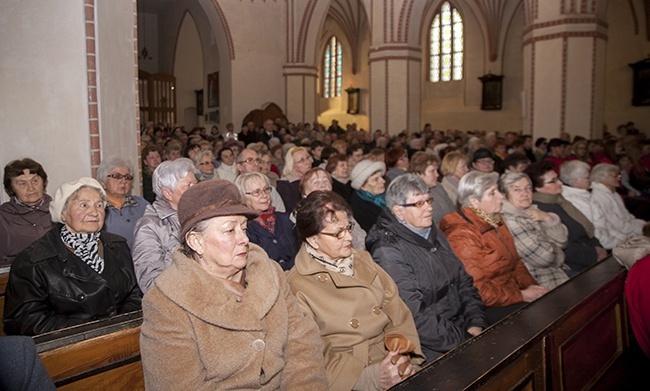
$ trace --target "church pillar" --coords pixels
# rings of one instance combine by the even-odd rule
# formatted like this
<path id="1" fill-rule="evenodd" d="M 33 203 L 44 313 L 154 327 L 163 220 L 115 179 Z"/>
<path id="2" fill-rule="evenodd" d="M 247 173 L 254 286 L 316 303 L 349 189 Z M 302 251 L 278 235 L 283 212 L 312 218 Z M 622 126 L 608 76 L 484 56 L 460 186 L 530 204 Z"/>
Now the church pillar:
<path id="1" fill-rule="evenodd" d="M 380 129 L 391 134 L 396 134 L 404 130 L 412 132 L 418 131 L 420 126 L 421 64 L 422 54 L 420 48 L 410 47 L 405 44 L 389 43 L 378 46 L 371 47 L 369 55 L 370 71 L 370 126 L 371 132 Z"/>
<path id="2" fill-rule="evenodd" d="M 539 137 L 558 137 L 563 132 L 567 132 L 572 136 L 578 135 L 590 138 L 601 136 L 603 124 L 604 94 L 604 71 L 607 34 L 607 25 L 603 18 L 604 6 L 601 1 L 587 2 L 576 0 L 525 0 L 526 25 L 523 38 L 525 106 L 524 121 L 524 132 Z"/>
<path id="3" fill-rule="evenodd" d="M 318 70 L 316 67 L 310 66 L 303 64 L 286 64 L 283 68 L 283 73 L 285 80 L 286 101 L 285 105 L 287 118 L 290 118 L 292 122 L 307 122 L 311 123 L 317 119 L 317 103 L 318 95 L 316 89 Z"/>

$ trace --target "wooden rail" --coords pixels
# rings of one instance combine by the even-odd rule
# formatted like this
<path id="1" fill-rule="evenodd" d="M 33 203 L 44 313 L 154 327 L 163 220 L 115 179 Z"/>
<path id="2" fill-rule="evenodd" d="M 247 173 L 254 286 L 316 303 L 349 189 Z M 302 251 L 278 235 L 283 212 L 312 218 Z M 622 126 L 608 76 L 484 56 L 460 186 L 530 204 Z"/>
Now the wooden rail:
<path id="1" fill-rule="evenodd" d="M 623 293 L 626 271 L 611 258 L 598 264 L 497 324 L 432 363 L 413 376 L 396 385 L 393 390 L 578 390 L 592 388 L 629 345 L 626 308 Z"/>

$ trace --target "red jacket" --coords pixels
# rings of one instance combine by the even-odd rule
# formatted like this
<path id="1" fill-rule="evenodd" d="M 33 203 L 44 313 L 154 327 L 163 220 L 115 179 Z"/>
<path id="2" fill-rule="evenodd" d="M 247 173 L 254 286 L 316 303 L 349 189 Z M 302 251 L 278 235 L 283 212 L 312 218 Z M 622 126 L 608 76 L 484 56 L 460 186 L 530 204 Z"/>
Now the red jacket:
<path id="1" fill-rule="evenodd" d="M 446 236 L 458 258 L 462 261 L 468 273 L 473 277 L 475 285 L 482 299 L 487 307 L 499 307 L 512 305 L 523 302 L 521 291 L 531 285 L 537 285 L 536 281 L 529 273 L 517 252 L 513 237 L 502 219 L 497 231 L 469 208 L 462 208 L 463 217 L 458 211 L 445 216 L 441 222 L 440 227 Z"/>

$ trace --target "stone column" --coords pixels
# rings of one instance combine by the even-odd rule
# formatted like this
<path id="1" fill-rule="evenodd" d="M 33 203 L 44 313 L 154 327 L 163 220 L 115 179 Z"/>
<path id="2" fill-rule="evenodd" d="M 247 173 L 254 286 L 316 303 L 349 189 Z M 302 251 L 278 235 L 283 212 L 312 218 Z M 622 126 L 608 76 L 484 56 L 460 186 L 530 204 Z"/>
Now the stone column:
<path id="1" fill-rule="evenodd" d="M 603 124 L 604 94 L 604 74 L 607 34 L 607 25 L 603 18 L 605 8 L 601 1 L 587 2 L 575 0 L 525 0 L 526 25 L 523 38 L 525 103 L 524 124 L 524 133 L 531 133 L 535 137 L 558 137 L 563 132 L 567 132 L 572 136 L 578 135 L 590 138 L 601 136 Z"/>
<path id="2" fill-rule="evenodd" d="M 317 103 L 318 95 L 316 90 L 318 71 L 316 67 L 303 64 L 297 64 L 287 64 L 283 66 L 283 74 L 285 79 L 286 99 L 286 115 L 293 123 L 302 122 L 307 122 L 312 123 L 317 117 Z"/>

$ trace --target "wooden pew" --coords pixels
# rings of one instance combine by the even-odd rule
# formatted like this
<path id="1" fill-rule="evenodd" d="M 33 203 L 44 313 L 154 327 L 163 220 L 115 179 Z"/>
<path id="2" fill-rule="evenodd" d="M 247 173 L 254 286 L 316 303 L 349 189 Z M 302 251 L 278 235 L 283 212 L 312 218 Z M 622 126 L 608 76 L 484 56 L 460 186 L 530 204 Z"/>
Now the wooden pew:
<path id="1" fill-rule="evenodd" d="M 34 338 L 37 345 L 37 349 L 46 369 L 54 381 L 58 389 L 65 390 L 144 390 L 144 384 L 140 358 L 139 343 L 140 326 L 142 321 L 142 315 L 140 311 L 114 317 L 110 319 L 93 322 L 37 336 Z"/>
<path id="2" fill-rule="evenodd" d="M 598 381 L 629 346 L 627 316 L 623 293 L 626 271 L 610 257 L 507 318 L 433 362 L 419 372 L 395 386 L 392 390 L 569 390 L 588 389 L 595 385 Z"/>

